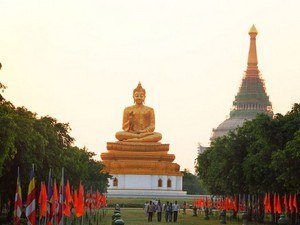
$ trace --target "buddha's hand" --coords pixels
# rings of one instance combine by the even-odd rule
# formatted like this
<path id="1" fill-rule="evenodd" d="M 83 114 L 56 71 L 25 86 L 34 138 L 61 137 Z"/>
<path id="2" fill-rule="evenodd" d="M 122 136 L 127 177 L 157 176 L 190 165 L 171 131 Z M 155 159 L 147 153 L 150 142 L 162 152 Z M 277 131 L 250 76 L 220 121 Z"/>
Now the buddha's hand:
<path id="1" fill-rule="evenodd" d="M 130 123 L 134 122 L 133 121 L 133 112 L 132 110 L 129 114 L 128 118 Z"/>

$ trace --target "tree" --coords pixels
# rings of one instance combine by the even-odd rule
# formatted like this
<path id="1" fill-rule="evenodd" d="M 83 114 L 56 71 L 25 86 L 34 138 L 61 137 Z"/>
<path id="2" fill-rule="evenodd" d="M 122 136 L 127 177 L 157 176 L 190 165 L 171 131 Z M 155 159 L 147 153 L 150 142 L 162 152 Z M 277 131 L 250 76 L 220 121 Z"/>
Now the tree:
<path id="1" fill-rule="evenodd" d="M 204 188 L 202 183 L 198 178 L 197 176 L 192 174 L 188 169 L 184 169 L 183 174 L 183 190 L 188 192 L 186 193 L 189 194 L 207 194 L 207 192 L 205 188 Z"/>
<path id="2" fill-rule="evenodd" d="M 203 180 L 211 193 L 216 194 L 251 193 L 256 194 L 270 192 L 284 193 L 288 191 L 296 192 L 299 188 L 298 172 L 300 168 L 299 138 L 300 126 L 300 104 L 294 104 L 293 108 L 285 115 L 278 114 L 273 118 L 263 114 L 257 116 L 254 120 L 245 122 L 242 126 L 231 132 L 226 136 L 221 137 L 212 142 L 210 147 L 203 153 L 198 155 L 196 168 L 199 178 Z"/>
<path id="3" fill-rule="evenodd" d="M 99 161 L 92 159 L 96 155 L 85 148 L 82 149 L 73 145 L 74 139 L 69 133 L 71 129 L 68 123 L 61 123 L 49 116 L 38 118 L 36 114 L 28 110 L 24 107 L 15 108 L 12 104 L 4 99 L 0 100 L 0 190 L 1 200 L 5 202 L 8 198 L 13 199 L 17 172 L 17 168 L 20 167 L 21 175 L 21 183 L 22 187 L 27 187 L 29 182 L 28 175 L 33 163 L 35 165 L 36 175 L 36 183 L 38 188 L 41 181 L 48 181 L 48 173 L 51 167 L 53 177 L 60 181 L 62 167 L 65 167 L 65 176 L 73 185 L 77 186 L 81 181 L 87 185 L 93 185 L 94 188 L 104 192 L 106 191 L 108 174 L 100 173 L 103 168 L 103 164 Z M 23 194 L 26 197 L 27 188 L 22 188 Z"/>

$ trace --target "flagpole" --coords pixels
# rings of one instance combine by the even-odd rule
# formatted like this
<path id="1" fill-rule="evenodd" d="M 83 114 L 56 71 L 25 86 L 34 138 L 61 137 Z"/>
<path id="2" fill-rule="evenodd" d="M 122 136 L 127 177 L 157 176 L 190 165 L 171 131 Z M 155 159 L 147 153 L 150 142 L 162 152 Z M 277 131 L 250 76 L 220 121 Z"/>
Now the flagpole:
<path id="1" fill-rule="evenodd" d="M 51 167 L 50 167 L 48 175 L 48 183 L 47 187 L 48 185 L 47 194 L 47 211 L 46 216 L 44 221 L 44 225 L 48 224 L 47 223 L 48 216 L 50 215 L 50 209 L 51 211 L 50 207 L 50 203 L 48 206 L 48 201 L 49 195 L 48 197 L 49 190 L 51 187 Z M 49 211 L 48 209 L 49 207 Z"/>
<path id="2" fill-rule="evenodd" d="M 62 225 L 64 225 L 64 196 L 63 198 L 64 194 L 64 167 L 62 167 L 62 184 L 61 189 L 62 187 L 61 193 L 62 191 L 60 198 L 61 196 L 61 200 L 62 216 L 62 220 L 61 218 L 62 222 Z"/>

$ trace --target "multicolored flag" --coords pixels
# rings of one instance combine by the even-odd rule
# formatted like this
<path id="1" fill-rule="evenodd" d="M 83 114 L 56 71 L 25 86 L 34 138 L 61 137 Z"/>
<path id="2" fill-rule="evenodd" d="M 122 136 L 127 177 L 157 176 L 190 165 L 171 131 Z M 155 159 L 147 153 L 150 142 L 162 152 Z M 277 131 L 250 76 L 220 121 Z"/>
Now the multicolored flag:
<path id="1" fill-rule="evenodd" d="M 30 173 L 30 181 L 28 189 L 27 199 L 26 204 L 26 216 L 28 220 L 28 225 L 35 225 L 36 223 L 36 205 L 35 188 L 34 170 L 34 165 Z"/>
<path id="2" fill-rule="evenodd" d="M 23 210 L 22 199 L 22 193 L 21 188 L 20 181 L 19 166 L 18 169 L 17 181 L 16 188 L 15 198 L 14 207 L 14 218 L 13 216 L 14 225 L 19 225 L 20 223 L 21 215 Z"/>

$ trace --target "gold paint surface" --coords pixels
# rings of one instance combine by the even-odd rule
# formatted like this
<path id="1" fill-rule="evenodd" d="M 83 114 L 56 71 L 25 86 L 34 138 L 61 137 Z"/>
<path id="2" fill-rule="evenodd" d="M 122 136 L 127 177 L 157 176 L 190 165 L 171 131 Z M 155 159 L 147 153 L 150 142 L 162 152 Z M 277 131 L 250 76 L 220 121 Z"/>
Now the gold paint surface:
<path id="1" fill-rule="evenodd" d="M 154 132 L 155 128 L 155 118 L 153 109 L 144 105 L 145 96 L 146 92 L 139 83 L 136 89 L 134 89 L 133 94 L 135 105 L 125 108 L 123 115 L 123 122 L 122 126 L 123 130 L 116 133 L 116 138 L 120 141 L 114 142 L 107 142 L 107 152 L 101 154 L 101 157 L 105 166 L 105 172 L 112 174 L 127 174 L 150 175 L 159 175 L 182 176 L 182 172 L 180 172 L 180 166 L 172 161 L 176 160 L 174 154 L 168 154 L 169 148 L 169 144 L 163 144 L 158 142 L 162 137 L 161 133 Z"/>
<path id="2" fill-rule="evenodd" d="M 155 128 L 155 117 L 154 110 L 150 107 L 144 105 L 146 91 L 142 87 L 140 82 L 133 92 L 133 97 L 135 105 L 130 106 L 125 108 L 123 114 L 123 121 L 122 125 L 123 131 L 116 132 L 116 138 L 120 141 L 145 142 L 156 142 L 161 140 L 162 136 L 159 132 L 154 132 Z"/>

